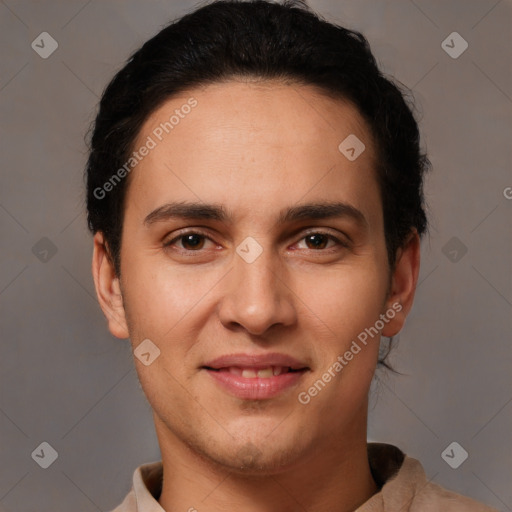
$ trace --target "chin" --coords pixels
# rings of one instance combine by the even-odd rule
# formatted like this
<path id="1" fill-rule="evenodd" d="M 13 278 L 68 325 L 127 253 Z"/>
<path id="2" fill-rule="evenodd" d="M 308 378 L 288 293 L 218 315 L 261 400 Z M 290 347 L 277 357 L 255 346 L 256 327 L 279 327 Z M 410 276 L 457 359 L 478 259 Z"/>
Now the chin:
<path id="1" fill-rule="evenodd" d="M 288 447 L 280 450 L 266 446 L 259 447 L 250 441 L 243 445 L 231 456 L 228 464 L 232 470 L 241 475 L 255 476 L 259 475 L 264 476 L 272 474 L 277 474 L 286 470 L 289 466 L 293 465 L 293 462 L 299 458 L 300 454 Z"/>
<path id="2" fill-rule="evenodd" d="M 209 459 L 241 475 L 262 476 L 279 473 L 294 465 L 298 461 L 303 459 L 304 453 L 307 449 L 302 438 L 299 442 L 298 432 L 296 436 L 283 430 L 282 435 L 277 439 L 274 435 L 271 441 L 266 432 L 259 435 L 245 436 L 229 443 L 223 447 L 218 445 L 215 453 L 210 449 L 207 455 Z"/>

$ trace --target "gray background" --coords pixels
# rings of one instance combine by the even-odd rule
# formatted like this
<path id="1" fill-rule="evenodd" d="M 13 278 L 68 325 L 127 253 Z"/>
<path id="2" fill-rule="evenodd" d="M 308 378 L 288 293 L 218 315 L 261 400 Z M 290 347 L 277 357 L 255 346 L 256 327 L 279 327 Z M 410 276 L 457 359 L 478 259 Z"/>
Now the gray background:
<path id="1" fill-rule="evenodd" d="M 130 488 L 132 472 L 140 464 L 160 458 L 150 410 L 136 377 L 128 342 L 111 338 L 96 300 L 90 270 L 92 243 L 85 225 L 82 172 L 86 156 L 83 138 L 105 85 L 131 52 L 169 20 L 189 11 L 196 2 L 156 1 L 0 1 L 1 69 L 0 73 L 1 149 L 0 227 L 1 231 L 0 305 L 1 350 L 0 365 L 0 511 L 110 510 L 122 500 Z M 512 107 L 511 47 L 512 3 L 506 0 L 415 0 L 311 0 L 310 4 L 326 18 L 365 33 L 382 67 L 414 91 L 424 141 L 434 167 L 426 185 L 432 228 L 422 247 L 423 262 L 416 303 L 391 360 L 406 377 L 378 372 L 372 391 L 368 439 L 393 443 L 422 461 L 428 477 L 437 483 L 486 502 L 501 510 L 512 510 L 511 263 L 512 201 L 504 196 L 512 185 L 511 163 Z M 451 469 L 440 455 L 453 440 L 463 446 L 470 456 L 458 469 Z M 459 58 L 453 60 L 440 45 L 452 31 L 458 31 L 470 46 Z M 42 469 L 30 455 L 45 440 L 58 452 L 58 459 L 47 469 Z M 44 60 L 30 46 L 42 31 L 50 33 L 60 47 Z"/>

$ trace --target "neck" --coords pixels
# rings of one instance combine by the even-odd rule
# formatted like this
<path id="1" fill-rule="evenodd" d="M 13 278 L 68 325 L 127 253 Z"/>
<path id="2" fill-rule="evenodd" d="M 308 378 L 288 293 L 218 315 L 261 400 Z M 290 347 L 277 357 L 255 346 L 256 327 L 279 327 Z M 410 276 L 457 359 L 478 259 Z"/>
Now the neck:
<path id="1" fill-rule="evenodd" d="M 353 512 L 379 490 L 372 477 L 367 455 L 366 424 L 360 430 L 364 435 L 343 437 L 347 442 L 333 443 L 331 439 L 325 446 L 319 446 L 308 456 L 282 471 L 271 474 L 242 474 L 233 469 L 218 465 L 200 456 L 166 430 L 164 426 L 155 420 L 161 449 L 164 472 L 162 492 L 158 503 L 167 511 L 217 512 L 238 508 L 247 512 L 295 512 L 299 509 L 321 512 Z"/>

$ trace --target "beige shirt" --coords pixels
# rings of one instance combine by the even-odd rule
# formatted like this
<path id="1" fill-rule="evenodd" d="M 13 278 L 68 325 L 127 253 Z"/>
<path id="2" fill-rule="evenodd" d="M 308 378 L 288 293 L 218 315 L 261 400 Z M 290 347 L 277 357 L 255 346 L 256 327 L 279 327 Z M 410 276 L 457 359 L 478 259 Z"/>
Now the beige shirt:
<path id="1" fill-rule="evenodd" d="M 418 460 L 407 456 L 395 446 L 382 443 L 368 443 L 368 456 L 372 474 L 380 490 L 356 510 L 357 512 L 498 512 L 497 510 L 474 500 L 448 490 L 428 481 L 422 466 Z M 158 461 L 140 466 L 133 473 L 133 486 L 123 502 L 113 512 L 165 512 L 158 502 L 161 491 L 163 471 L 162 462 Z"/>

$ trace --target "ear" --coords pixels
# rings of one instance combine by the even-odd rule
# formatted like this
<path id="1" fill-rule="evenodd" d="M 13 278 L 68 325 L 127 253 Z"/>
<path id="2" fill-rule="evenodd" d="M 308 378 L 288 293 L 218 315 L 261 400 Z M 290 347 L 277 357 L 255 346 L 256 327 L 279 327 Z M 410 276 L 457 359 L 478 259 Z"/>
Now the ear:
<path id="1" fill-rule="evenodd" d="M 97 296 L 101 307 L 107 319 L 109 328 L 111 334 L 119 338 L 128 338 L 129 334 L 119 280 L 117 276 L 106 245 L 102 232 L 97 232 L 94 237 L 94 244 L 92 264 L 92 272 Z"/>
<path id="2" fill-rule="evenodd" d="M 396 335 L 402 329 L 408 314 L 412 306 L 418 278 L 420 265 L 420 239 L 416 229 L 413 229 L 410 234 L 406 242 L 397 252 L 396 262 L 392 274 L 389 293 L 386 302 L 387 315 L 390 320 L 385 326 L 382 331 L 382 335 L 389 337 Z M 392 310 L 395 313 L 393 317 L 389 314 Z"/>

